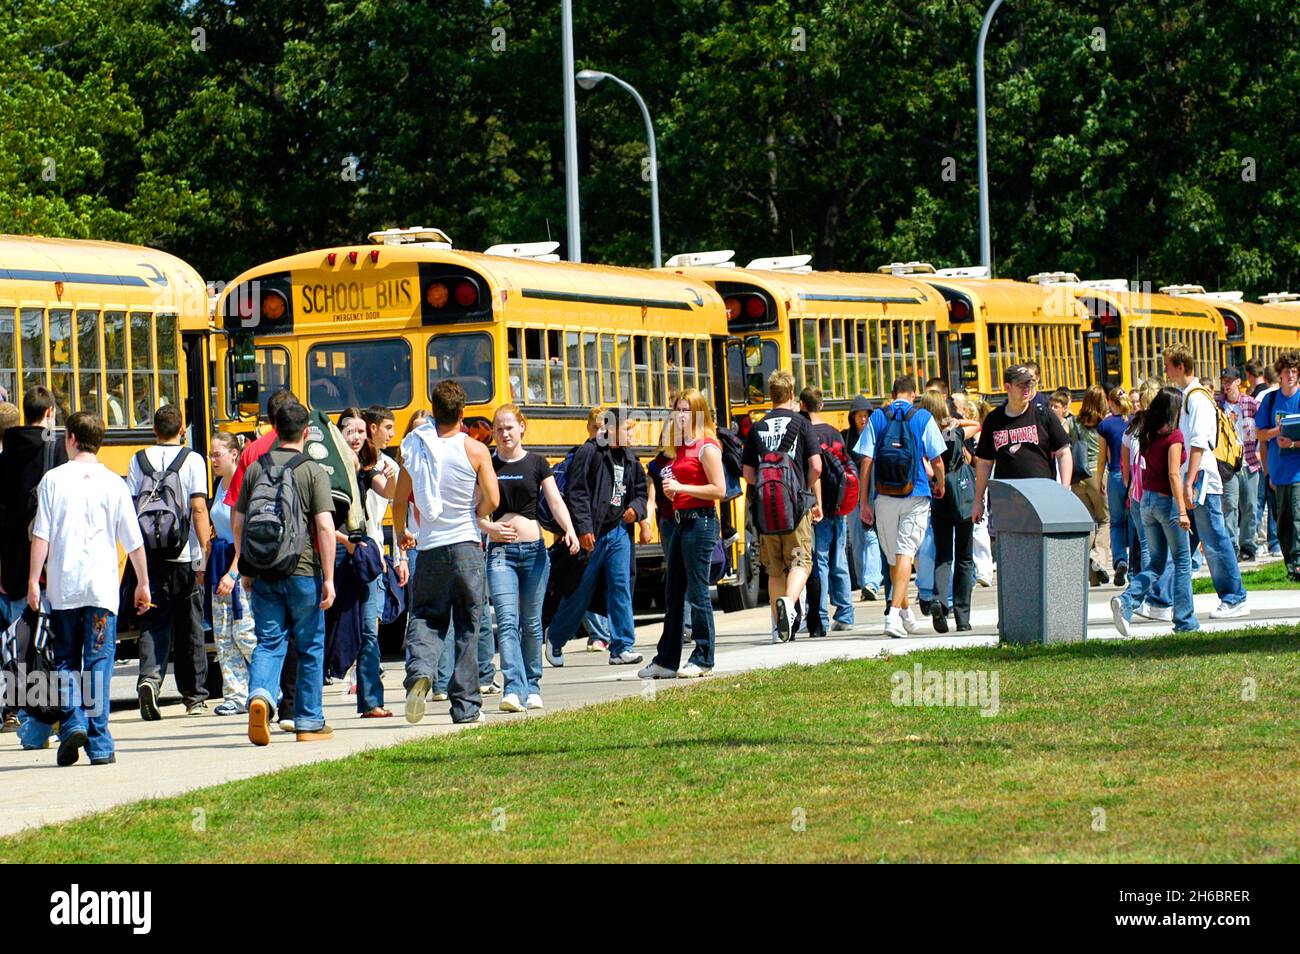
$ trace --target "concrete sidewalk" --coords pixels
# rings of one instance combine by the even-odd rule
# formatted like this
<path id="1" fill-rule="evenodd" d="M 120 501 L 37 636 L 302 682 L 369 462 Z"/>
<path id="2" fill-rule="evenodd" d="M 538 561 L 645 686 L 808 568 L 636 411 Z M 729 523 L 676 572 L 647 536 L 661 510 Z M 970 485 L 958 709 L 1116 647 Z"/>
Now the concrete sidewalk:
<path id="1" fill-rule="evenodd" d="M 22 752 L 14 734 L 0 735 L 0 835 L 63 820 L 145 798 L 173 796 L 202 787 L 460 729 L 450 723 L 446 703 L 432 703 L 423 723 L 412 727 L 404 720 L 401 660 L 387 660 L 384 665 L 384 684 L 393 719 L 361 720 L 355 712 L 355 699 L 341 682 L 325 689 L 326 718 L 337 734 L 330 743 L 302 744 L 273 727 L 272 745 L 259 749 L 246 741 L 246 717 L 184 716 L 170 681 L 165 691 L 162 722 L 141 722 L 135 707 L 114 710 L 110 719 L 119 761 L 111 766 L 90 767 L 85 757 L 70 769 L 57 769 L 54 750 Z M 996 646 L 996 590 L 976 588 L 971 633 L 936 635 L 926 620 L 923 633 L 901 640 L 883 636 L 883 602 L 855 603 L 858 624 L 853 631 L 815 640 L 802 636 L 789 644 L 771 644 L 769 614 L 763 609 L 714 616 L 718 627 L 717 673 L 732 673 L 793 663 L 814 664 L 837 658 L 865 658 L 939 647 Z M 587 653 L 577 640 L 569 646 L 564 669 L 545 668 L 542 685 L 548 713 L 641 694 L 635 667 L 610 667 L 605 653 Z M 1204 629 L 1235 629 L 1244 626 L 1300 622 L 1300 600 L 1292 590 L 1251 593 L 1249 617 L 1218 622 L 1207 617 L 1218 601 L 1213 595 L 1195 597 L 1197 612 Z M 1110 585 L 1090 591 L 1089 639 L 1117 638 L 1107 603 L 1118 589 Z M 122 663 L 114 677 L 113 699 L 134 697 L 134 663 Z M 649 659 L 662 628 L 657 620 L 637 628 L 637 647 Z M 545 715 L 500 713 L 497 695 L 484 700 L 489 724 Z M 1170 624 L 1139 623 L 1134 626 L 1135 639 L 1170 633 Z M 656 688 L 689 685 L 695 680 L 658 681 Z M 196 797 L 190 808 L 212 808 Z"/>

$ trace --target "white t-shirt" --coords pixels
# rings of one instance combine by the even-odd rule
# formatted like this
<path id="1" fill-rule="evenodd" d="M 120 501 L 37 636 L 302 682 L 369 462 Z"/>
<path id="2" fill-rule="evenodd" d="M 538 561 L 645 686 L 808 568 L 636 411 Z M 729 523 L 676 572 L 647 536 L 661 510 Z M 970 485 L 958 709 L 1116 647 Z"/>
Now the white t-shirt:
<path id="1" fill-rule="evenodd" d="M 1194 388 L 1202 388 L 1198 379 L 1192 377 L 1183 391 L 1184 398 L 1178 426 L 1184 435 L 1185 451 L 1181 468 L 1182 477 L 1186 480 L 1192 448 L 1199 448 L 1203 450 L 1200 460 L 1200 472 L 1204 474 L 1203 484 L 1194 503 L 1203 504 L 1207 494 L 1222 494 L 1223 489 L 1213 448 L 1217 437 L 1217 419 L 1215 402 L 1202 391 L 1188 400 L 1188 394 Z"/>
<path id="2" fill-rule="evenodd" d="M 383 522 L 391 501 L 368 487 L 364 489 L 365 495 L 366 523 L 367 536 L 373 541 L 380 552 L 384 553 Z M 390 481 L 397 479 L 399 468 L 395 461 L 387 455 L 381 453 L 375 469 L 380 472 Z"/>
<path id="3" fill-rule="evenodd" d="M 206 496 L 208 491 L 207 468 L 202 455 L 191 450 L 181 467 L 179 474 L 181 485 L 188 500 L 196 495 Z M 182 449 L 182 445 L 154 445 L 144 449 L 150 463 L 156 470 L 161 471 L 171 464 Z M 198 539 L 197 531 L 192 522 L 189 539 L 180 554 L 170 562 L 190 562 L 196 564 L 202 560 L 202 547 Z M 127 489 L 133 498 L 139 493 L 142 477 L 136 456 L 132 455 L 126 480 Z"/>
<path id="4" fill-rule="evenodd" d="M 32 535 L 48 541 L 51 547 L 47 564 L 47 596 L 53 610 L 96 607 L 119 612 L 118 543 L 127 553 L 144 545 L 131 496 L 123 479 L 102 464 L 71 461 L 47 472 L 38 486 L 38 509 Z"/>

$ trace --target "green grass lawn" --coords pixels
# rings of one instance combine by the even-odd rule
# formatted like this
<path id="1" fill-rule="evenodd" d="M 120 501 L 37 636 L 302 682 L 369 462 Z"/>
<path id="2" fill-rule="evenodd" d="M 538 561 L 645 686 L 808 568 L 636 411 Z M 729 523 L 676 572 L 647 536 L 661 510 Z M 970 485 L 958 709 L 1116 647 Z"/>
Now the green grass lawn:
<path id="1" fill-rule="evenodd" d="M 1290 582 L 1287 578 L 1285 563 L 1279 560 L 1258 569 L 1243 571 L 1241 575 L 1243 583 L 1247 591 L 1258 590 L 1272 590 L 1293 588 L 1300 591 L 1300 584 Z M 1214 593 L 1213 580 L 1207 576 L 1193 579 L 1193 594 Z"/>
<path id="2" fill-rule="evenodd" d="M 2 862 L 103 861 L 623 861 L 1300 861 L 1300 639 L 1289 629 L 1259 629 L 1139 641 L 1108 641 L 1051 649 L 974 648 L 711 677 L 704 685 L 395 746 L 119 809 L 0 841 Z M 998 675 L 998 714 L 987 718 L 975 707 L 904 707 L 891 704 L 891 673 L 978 669 Z M 206 812 L 206 832 L 192 830 L 196 807 Z"/>

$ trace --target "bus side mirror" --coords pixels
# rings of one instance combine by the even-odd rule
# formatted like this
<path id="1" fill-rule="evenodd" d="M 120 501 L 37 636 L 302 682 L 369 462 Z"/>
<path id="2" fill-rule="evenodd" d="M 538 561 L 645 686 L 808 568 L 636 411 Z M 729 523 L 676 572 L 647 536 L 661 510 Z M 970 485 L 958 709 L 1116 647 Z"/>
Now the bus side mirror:
<path id="1" fill-rule="evenodd" d="M 749 336 L 744 339 L 744 346 L 745 362 L 746 366 L 752 369 L 756 369 L 760 367 L 762 358 L 761 351 L 761 342 L 759 336 Z"/>

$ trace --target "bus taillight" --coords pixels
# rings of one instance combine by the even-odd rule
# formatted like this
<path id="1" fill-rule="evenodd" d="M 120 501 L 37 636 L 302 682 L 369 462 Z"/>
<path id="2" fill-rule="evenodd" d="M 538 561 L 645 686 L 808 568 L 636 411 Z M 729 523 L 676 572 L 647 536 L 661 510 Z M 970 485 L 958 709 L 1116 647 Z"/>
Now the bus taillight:
<path id="1" fill-rule="evenodd" d="M 738 318 L 741 312 L 741 305 L 739 299 L 730 297 L 725 300 L 725 305 L 727 312 L 727 317 L 729 321 Z"/>
<path id="2" fill-rule="evenodd" d="M 427 288 L 425 298 L 429 305 L 436 309 L 441 309 L 447 305 L 449 298 L 449 292 L 447 286 L 441 282 L 434 282 Z"/>
<path id="3" fill-rule="evenodd" d="M 745 311 L 747 316 L 752 319 L 758 319 L 764 317 L 766 313 L 766 303 L 760 296 L 750 296 L 745 302 Z"/>
<path id="4" fill-rule="evenodd" d="M 261 314 L 263 318 L 272 321 L 282 320 L 287 310 L 286 301 L 282 293 L 271 291 L 263 295 L 261 301 Z"/>
<path id="5" fill-rule="evenodd" d="M 477 303 L 478 297 L 478 291 L 474 284 L 467 280 L 461 280 L 456 286 L 455 293 L 455 297 L 457 304 L 464 308 L 471 308 Z"/>
<path id="6" fill-rule="evenodd" d="M 963 322 L 969 320 L 971 313 L 970 305 L 963 299 L 958 298 L 950 301 L 950 316 L 952 321 L 959 322 Z"/>

